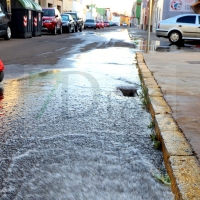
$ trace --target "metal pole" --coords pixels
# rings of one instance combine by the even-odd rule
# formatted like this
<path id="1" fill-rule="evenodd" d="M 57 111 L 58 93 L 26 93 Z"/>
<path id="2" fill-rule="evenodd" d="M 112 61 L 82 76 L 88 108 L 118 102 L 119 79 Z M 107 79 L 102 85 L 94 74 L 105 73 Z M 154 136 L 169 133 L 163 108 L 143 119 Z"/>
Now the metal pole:
<path id="1" fill-rule="evenodd" d="M 149 8 L 148 19 L 148 23 L 147 38 L 146 53 L 149 53 L 149 49 L 150 37 L 150 30 L 151 24 L 152 10 L 152 0 L 149 0 Z"/>

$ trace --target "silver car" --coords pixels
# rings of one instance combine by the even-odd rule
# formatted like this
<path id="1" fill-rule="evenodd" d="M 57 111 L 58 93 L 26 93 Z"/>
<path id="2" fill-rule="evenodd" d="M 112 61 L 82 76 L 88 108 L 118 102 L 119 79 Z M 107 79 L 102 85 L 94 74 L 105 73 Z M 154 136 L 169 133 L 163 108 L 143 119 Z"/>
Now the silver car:
<path id="1" fill-rule="evenodd" d="M 161 37 L 168 38 L 170 42 L 175 44 L 178 43 L 182 42 L 184 40 L 200 40 L 200 15 L 198 14 L 182 14 L 184 15 L 179 15 L 159 22 L 158 27 L 156 31 L 156 35 L 157 37 Z"/>

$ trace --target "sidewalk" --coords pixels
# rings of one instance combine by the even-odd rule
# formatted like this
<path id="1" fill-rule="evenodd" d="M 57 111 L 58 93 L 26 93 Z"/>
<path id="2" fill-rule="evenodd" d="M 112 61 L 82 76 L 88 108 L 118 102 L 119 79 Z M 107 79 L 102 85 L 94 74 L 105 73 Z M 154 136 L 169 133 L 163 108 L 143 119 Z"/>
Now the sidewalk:
<path id="1" fill-rule="evenodd" d="M 190 158 L 195 156 L 197 161 L 200 164 L 200 52 L 187 52 L 183 51 L 171 52 L 159 52 L 153 51 L 149 53 L 141 52 L 143 54 L 144 60 L 148 68 L 152 73 L 155 80 L 160 88 L 164 98 L 171 109 L 171 113 L 170 113 L 177 123 L 179 128 L 191 146 L 193 152 L 184 157 Z M 180 184 L 187 184 L 189 181 L 192 185 L 190 185 L 196 193 L 195 198 L 191 199 L 196 199 L 196 195 L 200 193 L 200 167 L 198 170 L 199 164 L 197 168 L 196 181 L 199 181 L 196 186 L 191 181 L 186 179 L 189 178 L 186 173 L 190 173 L 193 169 L 192 167 L 180 175 L 182 176 L 186 175 L 186 176 L 181 178 L 186 181 L 181 183 L 180 179 L 176 180 L 176 185 Z M 138 34 L 144 38 L 146 38 L 146 31 L 129 28 L 129 34 L 133 32 L 136 36 Z M 154 33 L 151 33 L 151 38 L 154 39 L 159 40 Z M 161 42 L 169 43 L 167 39 L 161 39 Z M 174 146 L 178 145 L 175 140 L 173 144 Z M 184 165 L 182 165 L 182 169 L 184 172 Z M 199 195 L 197 199 L 200 199 L 200 195 Z M 183 186 L 178 186 L 179 189 Z M 187 198 L 181 198 L 182 199 L 189 199 Z"/>
<path id="2" fill-rule="evenodd" d="M 165 99 L 168 103 L 172 110 L 172 114 L 181 129 L 192 146 L 194 151 L 197 155 L 199 162 L 200 160 L 200 52 L 153 52 L 148 53 L 142 52 L 146 63 L 148 67 L 153 74 L 158 84 L 161 88 Z M 134 29 L 132 28 L 136 33 L 138 32 L 144 39 L 146 36 L 146 31 Z M 156 38 L 155 33 L 151 33 L 151 38 L 155 40 Z M 161 39 L 161 41 L 165 41 L 168 42 L 168 39 Z M 160 40 L 158 37 L 157 40 Z"/>

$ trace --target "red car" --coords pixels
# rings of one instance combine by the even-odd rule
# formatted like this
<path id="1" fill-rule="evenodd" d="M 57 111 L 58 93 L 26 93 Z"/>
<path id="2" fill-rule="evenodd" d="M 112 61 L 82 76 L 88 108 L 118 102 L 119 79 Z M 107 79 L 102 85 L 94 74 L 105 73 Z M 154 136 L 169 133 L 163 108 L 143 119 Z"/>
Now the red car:
<path id="1" fill-rule="evenodd" d="M 100 21 L 96 20 L 95 23 L 96 21 L 96 28 L 100 29 L 101 28 L 101 24 Z"/>
<path id="2" fill-rule="evenodd" d="M 59 34 L 62 34 L 62 19 L 60 13 L 57 8 L 42 8 L 43 12 L 42 23 L 42 31 L 45 32 L 50 32 L 55 35 L 56 35 L 58 31 Z"/>
<path id="3" fill-rule="evenodd" d="M 110 27 L 110 23 L 108 21 L 104 21 L 104 27 Z"/>
<path id="4" fill-rule="evenodd" d="M 0 82 L 3 80 L 4 76 L 4 72 L 3 72 L 5 69 L 3 62 L 0 60 Z"/>
<path id="5" fill-rule="evenodd" d="M 100 20 L 101 28 L 104 28 L 104 23 L 105 22 L 101 21 Z"/>

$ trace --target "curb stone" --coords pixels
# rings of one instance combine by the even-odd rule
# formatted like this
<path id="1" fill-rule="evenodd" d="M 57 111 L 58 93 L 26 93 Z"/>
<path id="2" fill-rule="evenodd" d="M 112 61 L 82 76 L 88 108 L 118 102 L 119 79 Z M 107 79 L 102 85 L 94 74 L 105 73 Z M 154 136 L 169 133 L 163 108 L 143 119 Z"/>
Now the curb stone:
<path id="1" fill-rule="evenodd" d="M 146 65 L 142 53 L 136 53 L 136 57 L 138 66 L 138 70 L 141 77 L 142 84 L 148 88 L 148 94 L 150 101 L 150 112 L 152 117 L 155 122 L 155 131 L 162 145 L 162 150 L 165 164 L 166 168 L 171 180 L 171 189 L 175 196 L 175 200 L 200 200 L 200 167 L 196 158 L 190 145 L 187 141 L 182 132 L 180 131 L 178 126 L 171 114 L 172 112 L 169 106 L 163 97 L 163 94 L 161 88 L 157 83 L 148 67 Z"/>

